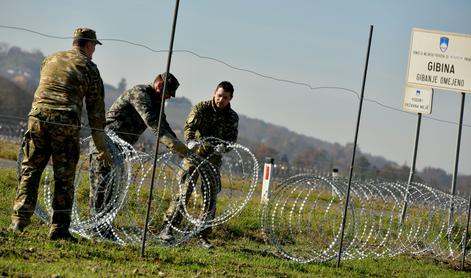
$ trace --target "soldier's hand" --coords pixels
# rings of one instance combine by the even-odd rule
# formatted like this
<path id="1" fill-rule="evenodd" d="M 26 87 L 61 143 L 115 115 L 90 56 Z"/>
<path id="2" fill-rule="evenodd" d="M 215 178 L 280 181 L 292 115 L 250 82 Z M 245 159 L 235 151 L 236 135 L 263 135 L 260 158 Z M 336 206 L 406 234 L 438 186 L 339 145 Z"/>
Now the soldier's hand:
<path id="1" fill-rule="evenodd" d="M 186 159 L 190 164 L 196 167 L 197 166 L 203 162 L 204 160 L 204 159 L 196 155 L 191 155 L 193 156 L 188 156 Z"/>
<path id="2" fill-rule="evenodd" d="M 103 150 L 105 151 L 99 151 L 99 153 L 96 158 L 97 158 L 98 161 L 102 161 L 105 165 L 106 166 L 112 166 L 113 162 L 113 160 L 110 154 L 107 150 Z"/>
<path id="3" fill-rule="evenodd" d="M 92 131 L 92 134 L 93 140 L 97 150 L 98 150 L 99 154 L 96 158 L 101 161 L 105 160 L 106 162 L 110 164 L 112 163 L 112 159 L 110 154 L 108 151 L 106 144 L 106 136 L 104 132 L 102 131 L 98 131 L 94 130 L 96 131 Z"/>
<path id="4" fill-rule="evenodd" d="M 191 152 L 184 144 L 180 144 L 182 145 L 176 148 L 175 149 L 176 153 L 181 159 L 185 158 L 189 156 Z"/>
<path id="5" fill-rule="evenodd" d="M 217 145 L 216 145 L 214 149 L 215 153 L 220 154 L 222 154 L 226 152 L 226 148 L 224 144 L 219 144 Z"/>
<path id="6" fill-rule="evenodd" d="M 194 149 L 200 145 L 201 145 L 200 142 L 199 142 L 195 140 L 189 140 L 187 144 L 187 146 L 189 150 L 193 150 Z"/>

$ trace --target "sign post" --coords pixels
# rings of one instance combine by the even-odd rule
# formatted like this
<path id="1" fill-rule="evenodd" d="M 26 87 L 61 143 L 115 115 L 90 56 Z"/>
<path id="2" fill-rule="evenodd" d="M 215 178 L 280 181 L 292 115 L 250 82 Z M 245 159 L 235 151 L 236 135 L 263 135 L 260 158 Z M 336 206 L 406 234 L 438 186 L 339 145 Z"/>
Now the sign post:
<path id="1" fill-rule="evenodd" d="M 454 200 L 458 168 L 461 137 L 465 99 L 465 93 L 471 93 L 471 35 L 413 28 L 412 30 L 407 77 L 407 86 L 423 86 L 431 88 L 456 91 L 461 93 L 461 105 L 454 165 L 452 181 L 450 192 L 450 201 L 448 225 L 448 231 L 452 231 L 453 220 Z M 465 252 L 463 252 L 463 260 L 465 256 Z M 470 212 L 468 208 L 468 218 Z"/>
<path id="2" fill-rule="evenodd" d="M 423 88 L 406 86 L 404 93 L 403 108 L 404 111 L 413 112 L 417 113 L 417 123 L 413 153 L 411 166 L 409 176 L 405 193 L 401 216 L 400 222 L 400 226 L 403 226 L 408 204 L 409 193 L 409 189 L 414 177 L 417 155 L 420 130 L 422 114 L 430 114 L 432 109 L 433 89 L 427 88 Z"/>
<path id="3" fill-rule="evenodd" d="M 455 156 L 455 160 L 454 164 L 452 180 L 450 192 L 451 196 L 450 197 L 449 220 L 449 230 L 451 233 L 451 229 L 453 224 L 454 200 L 456 188 L 457 177 L 459 161 L 460 150 L 461 136 L 462 132 L 463 118 L 465 99 L 465 93 L 462 93 L 461 104 L 460 114 L 459 121 L 457 137 L 456 149 Z"/>

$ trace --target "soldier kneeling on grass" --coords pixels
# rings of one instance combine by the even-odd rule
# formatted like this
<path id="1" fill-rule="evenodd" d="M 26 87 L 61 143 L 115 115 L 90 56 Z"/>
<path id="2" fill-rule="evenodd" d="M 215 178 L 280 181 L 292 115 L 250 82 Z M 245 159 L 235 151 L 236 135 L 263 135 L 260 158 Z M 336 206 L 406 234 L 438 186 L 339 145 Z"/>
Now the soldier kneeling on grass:
<path id="1" fill-rule="evenodd" d="M 216 87 L 211 100 L 201 102 L 192 107 L 184 126 L 184 135 L 188 148 L 203 158 L 209 157 L 209 162 L 215 166 L 216 174 L 219 182 L 209 185 L 210 197 L 206 200 L 205 209 L 205 217 L 204 221 L 210 221 L 215 218 L 217 196 L 221 189 L 215 185 L 221 185 L 219 172 L 222 162 L 222 154 L 230 150 L 223 143 L 214 147 L 202 145 L 200 139 L 208 137 L 214 137 L 229 142 L 236 142 L 238 134 L 238 123 L 239 119 L 238 115 L 231 107 L 230 102 L 233 97 L 234 89 L 231 83 L 227 81 L 223 81 Z M 164 220 L 165 227 L 159 235 L 160 239 L 165 242 L 169 242 L 173 240 L 172 232 L 173 227 L 179 225 L 183 216 L 180 211 L 184 211 L 183 207 L 182 200 L 189 201 L 193 188 L 192 184 L 196 184 L 198 176 L 195 172 L 197 165 L 194 165 L 194 161 L 190 159 L 184 159 L 183 164 L 183 168 L 180 172 L 180 182 L 185 189 L 183 194 L 169 207 Z M 199 239 L 201 246 L 208 249 L 213 247 L 209 240 L 209 236 L 212 230 L 210 226 L 199 233 Z"/>

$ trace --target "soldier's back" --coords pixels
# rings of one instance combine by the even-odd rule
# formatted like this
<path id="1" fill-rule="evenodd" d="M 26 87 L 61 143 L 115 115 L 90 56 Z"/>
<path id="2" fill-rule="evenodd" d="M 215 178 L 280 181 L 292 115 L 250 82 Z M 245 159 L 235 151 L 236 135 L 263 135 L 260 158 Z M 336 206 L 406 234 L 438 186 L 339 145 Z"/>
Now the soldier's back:
<path id="1" fill-rule="evenodd" d="M 57 52 L 45 58 L 41 66 L 41 73 L 40 82 L 35 94 L 32 107 L 38 109 L 42 108 L 56 110 L 73 111 L 80 115 L 83 103 L 83 99 L 94 76 L 99 76 L 98 70 L 95 64 L 83 53 L 78 48 L 65 51 Z"/>

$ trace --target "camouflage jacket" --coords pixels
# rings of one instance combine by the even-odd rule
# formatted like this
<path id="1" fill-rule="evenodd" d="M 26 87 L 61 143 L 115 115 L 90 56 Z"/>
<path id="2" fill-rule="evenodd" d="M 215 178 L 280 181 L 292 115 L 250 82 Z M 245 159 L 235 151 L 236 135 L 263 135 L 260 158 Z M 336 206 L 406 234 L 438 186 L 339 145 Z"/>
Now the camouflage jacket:
<path id="1" fill-rule="evenodd" d="M 226 141 L 233 142 L 237 141 L 238 131 L 238 124 L 239 118 L 236 112 L 228 105 L 223 110 L 219 111 L 214 106 L 213 100 L 207 100 L 194 105 L 187 118 L 184 128 L 184 135 L 187 142 L 190 140 L 206 137 L 215 137 Z"/>
<path id="2" fill-rule="evenodd" d="M 161 99 L 152 86 L 151 84 L 146 85 L 137 85 L 123 93 L 113 104 L 106 115 L 106 127 L 114 131 L 124 140 L 133 145 L 148 126 L 156 136 L 157 132 L 159 115 L 161 104 Z M 174 144 L 179 142 L 166 119 L 166 115 L 162 114 L 161 131 L 159 141 L 174 150 Z"/>
<path id="3" fill-rule="evenodd" d="M 73 49 L 56 53 L 45 58 L 41 66 L 41 75 L 39 85 L 35 93 L 32 105 L 32 109 L 29 115 L 34 116 L 38 114 L 42 111 L 48 113 L 51 111 L 66 111 L 68 114 L 77 115 L 77 124 L 80 124 L 80 120 L 84 97 L 86 105 L 90 127 L 98 129 L 103 129 L 105 120 L 104 101 L 104 90 L 103 83 L 96 65 L 82 52 L 77 47 Z"/>

